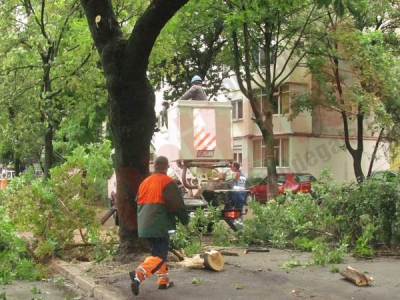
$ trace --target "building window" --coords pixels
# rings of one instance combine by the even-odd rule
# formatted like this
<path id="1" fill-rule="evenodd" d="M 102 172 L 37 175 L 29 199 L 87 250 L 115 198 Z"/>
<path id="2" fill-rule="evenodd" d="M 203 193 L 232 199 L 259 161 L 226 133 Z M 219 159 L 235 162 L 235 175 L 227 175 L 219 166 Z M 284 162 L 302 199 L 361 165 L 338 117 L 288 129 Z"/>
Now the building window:
<path id="1" fill-rule="evenodd" d="M 286 85 L 282 85 L 279 90 L 279 114 L 289 114 L 290 110 L 290 95 L 289 86 L 287 83 Z"/>
<path id="2" fill-rule="evenodd" d="M 234 161 L 239 163 L 240 165 L 241 167 L 242 165 L 243 159 L 242 148 L 240 147 L 235 147 L 234 145 L 233 154 L 233 159 Z"/>
<path id="3" fill-rule="evenodd" d="M 276 166 L 281 167 L 289 167 L 289 139 L 274 139 L 274 154 L 276 162 Z M 266 152 L 264 141 L 262 139 L 253 140 L 253 167 L 265 167 L 267 166 L 265 158 Z"/>
<path id="4" fill-rule="evenodd" d="M 253 61 L 256 67 L 265 67 L 266 59 L 266 54 L 265 47 L 259 47 L 259 49 L 254 51 L 252 54 L 253 58 Z M 270 54 L 269 56 L 270 60 L 269 64 L 272 65 L 276 63 L 277 48 L 276 45 L 275 41 L 273 41 L 270 47 Z"/>
<path id="5" fill-rule="evenodd" d="M 290 111 L 290 92 L 288 83 L 283 85 L 275 89 L 273 95 L 273 102 L 274 114 L 280 114 L 278 115 L 288 114 Z M 259 91 L 256 95 L 256 98 L 260 106 L 262 112 L 263 107 L 262 106 L 265 100 L 266 102 L 267 100 L 267 95 L 260 90 Z"/>
<path id="6" fill-rule="evenodd" d="M 233 100 L 231 101 L 232 105 L 232 120 L 239 120 L 243 119 L 243 100 Z"/>
<path id="7" fill-rule="evenodd" d="M 261 48 L 257 49 L 252 53 L 252 58 L 255 66 L 258 67 L 264 67 L 265 65 L 265 50 Z"/>

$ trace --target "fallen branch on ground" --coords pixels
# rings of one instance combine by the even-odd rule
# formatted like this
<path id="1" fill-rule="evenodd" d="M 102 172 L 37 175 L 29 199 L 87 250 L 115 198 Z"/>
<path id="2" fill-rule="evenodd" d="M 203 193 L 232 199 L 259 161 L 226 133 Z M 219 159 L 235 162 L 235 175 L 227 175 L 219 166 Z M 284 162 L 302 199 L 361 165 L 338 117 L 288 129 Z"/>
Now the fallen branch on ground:
<path id="1" fill-rule="evenodd" d="M 349 266 L 347 268 L 339 272 L 342 276 L 356 284 L 358 286 L 364 286 L 368 285 L 375 280 L 371 277 L 368 277 L 364 274 L 356 270 Z"/>

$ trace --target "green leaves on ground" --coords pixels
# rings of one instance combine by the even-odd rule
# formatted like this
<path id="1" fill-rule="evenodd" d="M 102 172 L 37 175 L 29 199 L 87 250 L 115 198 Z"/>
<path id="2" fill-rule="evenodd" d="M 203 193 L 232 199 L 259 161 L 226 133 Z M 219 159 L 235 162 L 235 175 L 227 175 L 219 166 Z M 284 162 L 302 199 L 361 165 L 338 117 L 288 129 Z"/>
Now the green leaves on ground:
<path id="1" fill-rule="evenodd" d="M 29 256 L 23 240 L 18 236 L 14 225 L 8 216 L 3 206 L 0 205 L 0 284 L 5 284 L 15 279 L 34 280 L 41 278 L 42 274 L 39 270 L 40 266 L 36 266 L 34 261 Z"/>
<path id="2" fill-rule="evenodd" d="M 8 214 L 18 230 L 26 232 L 31 236 L 27 243 L 29 257 L 33 258 L 38 261 L 46 261 L 53 256 L 65 254 L 67 250 L 74 249 L 81 250 L 75 245 L 79 243 L 86 245 L 88 248 L 76 255 L 93 257 L 97 255 L 103 259 L 105 254 L 100 254 L 99 245 L 111 245 L 118 237 L 110 235 L 100 236 L 100 223 L 95 220 L 96 210 L 93 206 L 102 206 L 106 208 L 104 197 L 106 182 L 111 173 L 110 143 L 106 141 L 103 145 L 91 145 L 86 148 L 80 147 L 68 158 L 67 162 L 60 166 L 52 169 L 52 179 L 44 182 L 40 179 L 34 179 L 31 173 L 12 180 L 7 188 L 0 196 L 0 200 Z"/>
<path id="3" fill-rule="evenodd" d="M 339 185 L 332 183 L 332 178 L 329 178 L 327 183 L 317 184 L 313 186 L 315 190 L 315 199 L 308 194 L 286 195 L 270 201 L 265 205 L 255 202 L 250 203 L 254 217 L 246 221 L 241 235 L 245 243 L 266 243 L 281 248 L 294 248 L 298 250 L 312 252 L 313 264 L 324 265 L 330 263 L 341 263 L 344 254 L 350 250 L 355 257 L 370 257 L 375 255 L 375 251 L 381 247 L 390 248 L 399 244 L 400 240 L 400 188 L 397 182 L 386 182 L 378 180 L 370 180 L 351 188 L 345 185 Z"/>
<path id="4" fill-rule="evenodd" d="M 178 223 L 176 231 L 171 237 L 171 244 L 174 248 L 179 250 L 183 249 L 186 255 L 200 253 L 202 249 L 203 235 L 209 233 L 215 228 L 221 228 L 216 225 L 219 221 L 221 213 L 219 209 L 211 206 L 206 209 L 202 209 L 198 208 L 193 212 L 189 214 L 191 215 L 188 226 L 188 229 L 183 226 L 182 224 Z"/>

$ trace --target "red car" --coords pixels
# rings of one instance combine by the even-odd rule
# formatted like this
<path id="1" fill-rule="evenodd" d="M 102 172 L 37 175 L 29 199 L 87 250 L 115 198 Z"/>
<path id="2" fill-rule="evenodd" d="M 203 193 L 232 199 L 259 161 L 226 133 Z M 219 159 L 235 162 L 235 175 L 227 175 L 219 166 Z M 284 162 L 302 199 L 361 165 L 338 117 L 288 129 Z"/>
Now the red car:
<path id="1" fill-rule="evenodd" d="M 277 175 L 278 187 L 278 194 L 284 194 L 286 190 L 290 190 L 294 194 L 299 192 L 308 193 L 312 193 L 311 183 L 316 181 L 316 178 L 312 175 L 308 173 L 281 173 Z M 248 188 L 254 199 L 260 202 L 267 202 L 267 175 L 259 184 L 252 186 Z"/>

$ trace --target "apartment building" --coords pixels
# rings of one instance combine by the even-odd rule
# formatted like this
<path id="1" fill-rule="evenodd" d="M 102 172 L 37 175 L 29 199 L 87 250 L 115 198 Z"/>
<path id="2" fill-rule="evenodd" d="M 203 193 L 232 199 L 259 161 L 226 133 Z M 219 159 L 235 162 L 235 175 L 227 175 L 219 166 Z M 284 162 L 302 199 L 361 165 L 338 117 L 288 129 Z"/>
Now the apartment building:
<path id="1" fill-rule="evenodd" d="M 313 83 L 311 76 L 306 73 L 304 68 L 298 68 L 275 92 L 275 109 L 277 113 L 273 116 L 275 157 L 277 162 L 277 172 L 304 172 L 311 173 L 317 177 L 323 169 L 329 168 L 335 179 L 339 181 L 355 180 L 353 168 L 353 159 L 344 146 L 343 121 L 339 112 L 329 111 L 323 108 L 319 108 L 312 112 L 302 113 L 293 120 L 289 122 L 290 104 L 293 94 L 311 91 Z M 240 162 L 243 171 L 247 176 L 256 177 L 261 177 L 267 174 L 265 159 L 265 148 L 259 128 L 252 120 L 253 114 L 249 101 L 240 91 L 235 77 L 231 77 L 224 83 L 229 91 L 218 96 L 218 101 L 230 101 L 232 105 L 233 137 L 234 159 Z M 377 137 L 365 129 L 364 136 L 364 151 L 362 165 L 365 174 L 367 172 Z M 374 163 L 374 170 L 384 170 L 389 168 L 389 147 L 384 146 L 379 148 L 377 155 L 377 159 Z M 355 144 L 356 129 L 355 124 L 350 123 L 350 133 Z M 265 96 L 260 93 L 256 97 L 260 99 Z"/>

